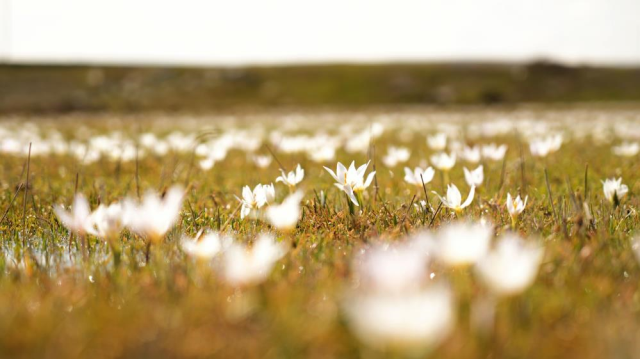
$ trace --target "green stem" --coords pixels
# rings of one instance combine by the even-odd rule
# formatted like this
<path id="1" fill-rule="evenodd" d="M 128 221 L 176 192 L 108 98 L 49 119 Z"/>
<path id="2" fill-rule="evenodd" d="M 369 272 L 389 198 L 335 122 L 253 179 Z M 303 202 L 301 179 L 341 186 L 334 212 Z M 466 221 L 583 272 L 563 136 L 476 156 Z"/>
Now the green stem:
<path id="1" fill-rule="evenodd" d="M 350 215 L 352 215 L 352 217 L 355 213 L 354 205 L 351 200 L 347 194 L 345 194 L 345 198 L 346 198 L 349 210 Z"/>
<path id="2" fill-rule="evenodd" d="M 117 243 L 118 242 L 114 239 L 112 240 L 108 240 L 108 243 L 111 249 L 113 255 L 114 265 L 115 268 L 119 268 L 121 261 L 121 249 Z"/>
<path id="3" fill-rule="evenodd" d="M 355 192 L 356 198 L 361 209 L 362 210 L 364 211 L 364 204 L 362 192 Z"/>

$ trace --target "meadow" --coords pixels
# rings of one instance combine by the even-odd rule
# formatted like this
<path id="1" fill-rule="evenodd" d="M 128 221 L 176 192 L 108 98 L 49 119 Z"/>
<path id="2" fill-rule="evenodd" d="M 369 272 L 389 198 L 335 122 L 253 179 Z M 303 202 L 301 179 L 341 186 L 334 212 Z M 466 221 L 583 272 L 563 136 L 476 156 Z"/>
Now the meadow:
<path id="1" fill-rule="evenodd" d="M 84 114 L 49 116 L 4 116 L 0 122 L 0 357 L 5 358 L 353 358 L 419 357 L 446 358 L 640 358 L 640 245 L 636 243 L 640 186 L 640 113 L 636 106 L 573 106 L 500 108 L 404 108 L 355 111 L 271 111 L 211 115 L 147 114 Z"/>

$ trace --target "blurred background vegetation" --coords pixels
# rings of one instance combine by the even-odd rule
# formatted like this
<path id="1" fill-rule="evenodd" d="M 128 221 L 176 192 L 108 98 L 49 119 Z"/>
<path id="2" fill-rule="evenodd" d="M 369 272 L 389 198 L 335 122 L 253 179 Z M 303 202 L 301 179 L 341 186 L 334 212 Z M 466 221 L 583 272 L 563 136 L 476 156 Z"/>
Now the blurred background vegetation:
<path id="1" fill-rule="evenodd" d="M 259 67 L 208 68 L 5 65 L 0 65 L 0 113 L 52 113 L 104 111 L 128 112 L 151 111 L 207 111 L 227 109 L 275 107 L 334 107 L 402 105 L 494 104 L 592 102 L 640 101 L 640 68 L 613 68 L 561 65 L 546 61 L 537 61 L 527 64 L 484 63 L 398 64 L 346 65 L 319 65 Z"/>

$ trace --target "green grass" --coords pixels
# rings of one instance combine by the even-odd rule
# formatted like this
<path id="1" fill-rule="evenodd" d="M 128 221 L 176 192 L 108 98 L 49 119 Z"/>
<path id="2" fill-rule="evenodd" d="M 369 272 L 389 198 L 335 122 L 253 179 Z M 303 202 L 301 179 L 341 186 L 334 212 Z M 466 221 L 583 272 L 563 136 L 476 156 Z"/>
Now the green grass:
<path id="1" fill-rule="evenodd" d="M 234 150 L 208 173 L 192 166 L 190 153 L 142 157 L 136 182 L 136 161 L 119 164 L 105 160 L 84 166 L 71 156 L 32 156 L 30 163 L 30 183 L 27 194 L 18 186 L 26 181 L 25 156 L 0 155 L 0 212 L 8 211 L 0 226 L 0 358 L 172 358 L 176 357 L 271 358 L 385 357 L 364 349 L 350 332 L 340 308 L 342 296 L 351 279 L 350 259 L 375 238 L 393 242 L 430 225 L 433 213 L 425 214 L 408 205 L 415 194 L 418 201 L 425 196 L 402 181 L 402 167 L 386 169 L 379 159 L 390 144 L 402 144 L 413 150 L 408 165 L 412 167 L 430 156 L 424 137 L 431 132 L 420 120 L 408 143 L 400 143 L 401 121 L 374 142 L 378 189 L 368 188 L 362 215 L 350 216 L 345 201 L 322 166 L 309 161 L 304 155 L 276 154 L 287 170 L 300 163 L 306 172 L 303 217 L 292 236 L 277 233 L 279 239 L 291 244 L 289 252 L 280 260 L 266 282 L 251 288 L 235 289 L 221 281 L 216 263 L 197 263 L 180 251 L 179 237 L 206 228 L 228 232 L 241 242 L 250 241 L 258 232 L 271 230 L 267 223 L 240 219 L 235 211 L 242 186 L 273 182 L 279 173 L 275 160 L 267 170 L 256 170 L 243 152 Z M 640 269 L 628 241 L 639 225 L 640 164 L 636 158 L 628 159 L 612 156 L 609 143 L 598 143 L 590 136 L 579 138 L 575 129 L 590 125 L 603 112 L 611 118 L 632 118 L 633 111 L 578 109 L 552 112 L 536 109 L 519 112 L 454 111 L 417 113 L 424 122 L 438 123 L 446 116 L 461 118 L 464 126 L 500 116 L 564 119 L 559 128 L 567 134 L 561 150 L 545 159 L 531 158 L 523 137 L 513 133 L 490 139 L 470 140 L 477 143 L 497 142 L 509 144 L 503 175 L 503 163 L 485 163 L 485 185 L 462 217 L 491 219 L 500 234 L 511 224 L 503 202 L 507 192 L 529 195 L 529 203 L 520 220 L 518 233 L 540 239 L 546 251 L 536 282 L 524 294 L 498 302 L 494 332 L 485 337 L 469 326 L 470 304 L 485 291 L 469 269 L 439 270 L 455 289 L 458 314 L 454 331 L 430 356 L 436 358 L 638 358 L 640 351 Z M 176 182 L 188 188 L 181 220 L 160 245 L 153 246 L 149 263 L 144 263 L 145 241 L 129 232 L 122 233 L 123 263 L 114 268 L 108 245 L 90 236 L 90 255 L 84 259 L 77 244 L 51 211 L 54 204 L 71 204 L 75 189 L 89 197 L 92 207 L 136 195 L 136 190 L 161 190 Z M 108 121 L 88 115 L 50 120 L 31 118 L 45 136 L 52 127 L 71 137 L 82 125 L 97 134 L 117 130 L 128 136 L 152 129 L 162 134 L 182 126 L 199 133 L 222 124 L 215 119 L 204 119 L 192 124 L 154 121 L 154 116 Z M 603 199 L 600 180 L 620 175 L 631 191 L 616 209 Z M 307 132 L 348 123 L 354 114 L 342 113 L 332 123 L 309 118 L 300 131 Z M 338 151 L 338 161 L 366 163 L 368 156 Z M 433 230 L 455 219 L 447 210 L 433 219 Z M 450 177 L 466 193 L 461 164 L 457 164 Z M 278 114 L 266 114 L 275 120 L 258 122 L 267 129 L 279 129 Z M 557 218 L 553 216 L 544 174 L 546 168 Z M 257 122 L 240 117 L 235 126 L 255 128 Z M 443 193 L 438 173 L 427 189 Z M 327 193 L 326 207 L 316 201 L 314 191 Z M 586 220 L 582 202 L 591 207 L 593 226 Z M 284 198 L 287 188 L 278 184 L 277 200 Z M 358 128 L 364 128 L 377 112 L 370 112 Z M 22 122 L 5 123 L 6 127 L 23 128 Z M 430 195 L 432 207 L 438 200 Z"/>

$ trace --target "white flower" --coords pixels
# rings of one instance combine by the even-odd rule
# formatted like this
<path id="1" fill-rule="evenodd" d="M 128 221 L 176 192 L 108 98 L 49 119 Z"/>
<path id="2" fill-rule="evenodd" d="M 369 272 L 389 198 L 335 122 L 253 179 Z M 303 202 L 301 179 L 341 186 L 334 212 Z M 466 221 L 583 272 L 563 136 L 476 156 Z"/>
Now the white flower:
<path id="1" fill-rule="evenodd" d="M 604 195 L 606 199 L 613 203 L 617 197 L 619 201 L 628 191 L 627 185 L 621 183 L 622 178 L 614 179 L 607 179 L 603 182 L 603 187 Z"/>
<path id="2" fill-rule="evenodd" d="M 243 219 L 248 213 L 250 211 L 254 209 L 258 209 L 265 205 L 266 201 L 266 198 L 261 184 L 257 184 L 253 191 L 251 189 L 249 186 L 244 186 L 242 190 L 242 199 L 240 199 L 242 206 L 242 210 L 241 215 Z"/>
<path id="3" fill-rule="evenodd" d="M 424 252 L 416 249 L 417 245 L 411 245 L 414 243 L 407 242 L 400 244 L 378 244 L 366 250 L 361 257 L 354 260 L 354 271 L 362 290 L 369 292 L 402 293 L 409 290 L 413 290 L 421 288 L 427 276 L 428 255 Z"/>
<path id="4" fill-rule="evenodd" d="M 202 233 L 198 233 L 195 238 L 182 237 L 181 245 L 182 250 L 188 255 L 200 259 L 211 259 L 232 243 L 232 237 L 222 236 L 217 232 L 210 232 L 202 236 Z"/>
<path id="5" fill-rule="evenodd" d="M 275 199 L 275 187 L 272 182 L 271 184 L 267 185 L 263 185 L 264 196 L 266 200 L 266 205 L 273 203 Z"/>
<path id="6" fill-rule="evenodd" d="M 403 163 L 407 161 L 410 156 L 410 152 L 408 148 L 402 147 L 396 147 L 390 146 L 387 154 L 382 159 L 383 163 L 388 167 L 394 167 L 399 163 Z"/>
<path id="7" fill-rule="evenodd" d="M 299 164 L 298 164 L 295 170 L 290 172 L 287 175 L 281 168 L 281 176 L 277 177 L 276 182 L 281 182 L 293 189 L 297 184 L 301 182 L 304 177 L 304 171 Z"/>
<path id="8" fill-rule="evenodd" d="M 615 155 L 626 157 L 632 157 L 636 155 L 640 152 L 640 145 L 636 142 L 634 142 L 630 143 L 626 142 L 616 146 L 612 147 L 612 150 Z"/>
<path id="9" fill-rule="evenodd" d="M 215 160 L 213 158 L 209 157 L 203 159 L 198 162 L 199 166 L 203 171 L 207 171 L 211 169 L 214 165 L 215 164 Z"/>
<path id="10" fill-rule="evenodd" d="M 156 155 L 160 156 L 164 156 L 165 155 L 169 152 L 170 148 L 169 144 L 165 141 L 159 141 L 153 145 L 153 151 Z"/>
<path id="11" fill-rule="evenodd" d="M 506 206 L 509 213 L 512 218 L 516 218 L 519 214 L 523 212 L 526 206 L 528 198 L 528 196 L 525 197 L 524 201 L 522 201 L 521 197 L 518 195 L 514 200 L 512 197 L 509 192 L 507 195 Z"/>
<path id="12" fill-rule="evenodd" d="M 469 222 L 456 222 L 447 225 L 440 229 L 436 235 L 435 253 L 439 260 L 445 264 L 451 266 L 456 266 L 473 264 L 486 255 L 489 248 L 491 239 L 493 235 L 493 228 L 489 225 L 481 223 Z"/>
<path id="13" fill-rule="evenodd" d="M 543 254 L 543 249 L 536 245 L 527 243 L 515 234 L 507 234 L 500 240 L 495 249 L 491 250 L 487 255 L 478 261 L 475 268 L 480 279 L 497 295 L 512 295 L 520 293 L 534 282 Z"/>
<path id="14" fill-rule="evenodd" d="M 506 153 L 507 149 L 507 145 L 504 144 L 499 146 L 493 143 L 486 145 L 482 146 L 481 153 L 482 151 L 482 157 L 494 161 L 499 161 L 503 159 Z"/>
<path id="15" fill-rule="evenodd" d="M 446 198 L 441 197 L 437 192 L 433 191 L 432 192 L 437 195 L 445 207 L 452 209 L 458 212 L 470 205 L 474 197 L 475 190 L 475 186 L 471 186 L 471 188 L 468 196 L 464 203 L 460 203 L 462 202 L 461 194 L 457 187 L 453 184 L 447 185 L 447 191 Z"/>
<path id="16" fill-rule="evenodd" d="M 437 285 L 419 291 L 397 294 L 393 293 L 367 294 L 352 294 L 346 302 L 344 306 L 349 326 L 363 343 L 374 349 L 385 351 L 385 350 L 413 352 L 419 355 L 439 344 L 452 330 L 455 316 L 452 295 L 448 287 Z"/>
<path id="17" fill-rule="evenodd" d="M 91 214 L 90 221 L 91 225 L 88 231 L 91 234 L 106 240 L 112 240 L 119 236 L 124 226 L 124 213 L 122 205 L 119 203 L 113 203 L 112 205 L 106 206 L 102 204 Z"/>
<path id="18" fill-rule="evenodd" d="M 269 221 L 275 228 L 286 231 L 294 229 L 299 219 L 301 212 L 300 203 L 303 197 L 303 193 L 301 191 L 297 191 L 290 195 L 279 205 L 272 205 L 267 208 L 266 212 L 266 216 Z"/>
<path id="19" fill-rule="evenodd" d="M 447 135 L 444 133 L 438 133 L 430 137 L 429 135 L 427 138 L 427 144 L 429 148 L 435 151 L 442 151 L 446 148 L 447 140 Z"/>
<path id="20" fill-rule="evenodd" d="M 545 157 L 549 154 L 557 151 L 561 147 L 563 140 L 562 135 L 558 135 L 535 139 L 530 142 L 530 150 L 532 155 L 536 157 Z"/>
<path id="21" fill-rule="evenodd" d="M 272 157 L 267 155 L 255 155 L 251 157 L 251 158 L 254 164 L 259 168 L 264 168 L 268 167 L 271 163 L 272 161 Z"/>
<path id="22" fill-rule="evenodd" d="M 434 167 L 438 168 L 437 169 L 445 172 L 451 170 L 455 165 L 456 161 L 456 157 L 455 153 L 449 154 L 442 152 L 431 156 L 430 160 Z"/>
<path id="23" fill-rule="evenodd" d="M 283 244 L 275 242 L 275 239 L 271 235 L 263 234 L 257 240 L 251 249 L 240 243 L 232 243 L 224 253 L 223 264 L 223 272 L 224 278 L 230 285 L 237 286 L 245 286 L 259 283 L 263 281 L 267 278 L 276 262 L 286 253 L 286 249 Z"/>
<path id="24" fill-rule="evenodd" d="M 72 207 L 72 211 L 69 212 L 65 210 L 63 206 L 59 205 L 54 207 L 54 211 L 57 216 L 64 225 L 66 227 L 71 231 L 81 236 L 85 235 L 89 231 L 91 230 L 91 219 L 90 214 L 91 214 L 89 205 L 86 199 L 82 194 L 79 193 L 75 195 Z"/>
<path id="25" fill-rule="evenodd" d="M 479 147 L 477 146 L 472 147 L 466 146 L 464 146 L 460 155 L 466 161 L 472 163 L 478 163 L 481 159 L 481 152 Z"/>
<path id="26" fill-rule="evenodd" d="M 259 184 L 255 186 L 253 191 L 247 186 L 243 187 L 242 194 L 242 199 L 238 198 L 242 204 L 241 213 L 241 218 L 243 219 L 253 211 L 259 209 L 273 201 L 275 197 L 275 189 L 273 185 L 265 185 Z"/>
<path id="27" fill-rule="evenodd" d="M 182 206 L 184 194 L 182 188 L 178 186 L 174 186 L 169 189 L 163 197 L 149 191 L 144 197 L 142 203 L 137 203 L 130 199 L 125 200 L 123 207 L 124 216 L 123 217 L 128 228 L 142 236 L 146 237 L 150 242 L 159 242 L 164 236 L 173 226 L 178 219 Z"/>
<path id="28" fill-rule="evenodd" d="M 481 165 L 472 171 L 469 171 L 465 166 L 463 169 L 465 177 L 465 179 L 468 185 L 472 187 L 475 186 L 480 186 L 482 183 L 484 178 L 483 171 L 483 166 Z"/>
<path id="29" fill-rule="evenodd" d="M 361 166 L 356 169 L 355 162 L 352 162 L 348 170 L 345 166 L 340 163 L 337 164 L 337 169 L 335 173 L 331 169 L 324 167 L 336 181 L 334 185 L 346 193 L 355 206 L 359 206 L 356 194 L 365 190 L 371 184 L 376 172 L 374 171 L 369 174 L 365 182 L 364 176 L 369 163 Z"/>
<path id="30" fill-rule="evenodd" d="M 423 182 L 426 184 L 431 182 L 434 176 L 435 172 L 433 168 L 429 167 L 424 170 L 423 171 L 420 167 L 416 167 L 412 173 L 411 168 L 405 167 L 404 172 L 405 170 L 405 175 L 404 180 L 408 183 L 422 188 Z"/>

